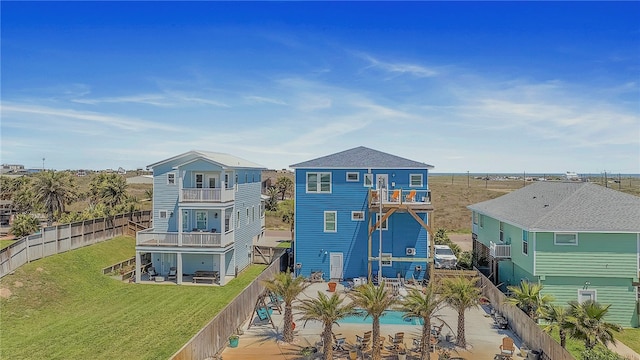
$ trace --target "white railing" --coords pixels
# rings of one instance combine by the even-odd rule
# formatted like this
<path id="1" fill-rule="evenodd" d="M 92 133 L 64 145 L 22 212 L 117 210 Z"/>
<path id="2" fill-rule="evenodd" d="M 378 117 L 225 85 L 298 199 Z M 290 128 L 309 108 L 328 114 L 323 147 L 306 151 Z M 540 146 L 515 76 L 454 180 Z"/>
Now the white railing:
<path id="1" fill-rule="evenodd" d="M 377 190 L 372 189 L 370 194 L 371 198 L 371 203 L 375 204 L 379 203 L 379 199 L 382 199 L 383 204 L 419 204 L 417 205 L 431 204 L 431 191 L 427 189 L 427 190 L 400 189 L 390 190 L 387 189 Z"/>
<path id="2" fill-rule="evenodd" d="M 494 258 L 511 258 L 511 245 L 498 244 L 491 241 L 490 244 L 490 255 Z"/>
<path id="3" fill-rule="evenodd" d="M 150 230 L 138 231 L 136 239 L 136 244 L 146 246 L 172 246 L 195 247 L 225 247 L 234 242 L 234 234 L 232 230 L 224 234 L 220 233 L 194 232 L 186 232 L 182 233 L 182 245 L 179 244 L 180 234 L 175 232 L 157 232 Z"/>
<path id="4" fill-rule="evenodd" d="M 224 202 L 233 201 L 235 198 L 235 192 L 233 189 L 213 188 L 183 188 L 180 193 L 180 202 Z"/>

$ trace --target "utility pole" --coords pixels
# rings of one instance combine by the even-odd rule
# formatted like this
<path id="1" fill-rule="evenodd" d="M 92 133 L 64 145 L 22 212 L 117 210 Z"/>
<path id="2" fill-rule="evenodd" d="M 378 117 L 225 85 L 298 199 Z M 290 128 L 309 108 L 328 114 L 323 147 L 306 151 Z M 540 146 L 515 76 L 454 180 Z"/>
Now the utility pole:
<path id="1" fill-rule="evenodd" d="M 468 189 L 470 186 L 470 175 L 468 170 L 467 172 L 467 177 Z"/>
<path id="2" fill-rule="evenodd" d="M 454 173 L 452 173 L 451 184 L 452 186 L 454 182 Z"/>
<path id="3" fill-rule="evenodd" d="M 608 172 L 604 171 L 604 177 L 605 187 L 608 188 L 608 184 L 607 173 Z"/>
<path id="4" fill-rule="evenodd" d="M 523 187 L 526 186 L 526 171 L 524 171 L 523 174 Z"/>
<path id="5" fill-rule="evenodd" d="M 42 160 L 42 170 L 44 173 L 45 169 L 45 157 L 43 157 Z"/>
<path id="6" fill-rule="evenodd" d="M 618 186 L 620 191 L 621 189 L 621 175 L 619 172 L 618 177 Z"/>
<path id="7" fill-rule="evenodd" d="M 488 187 L 489 174 L 487 172 L 487 174 L 485 178 L 485 189 L 489 188 Z"/>

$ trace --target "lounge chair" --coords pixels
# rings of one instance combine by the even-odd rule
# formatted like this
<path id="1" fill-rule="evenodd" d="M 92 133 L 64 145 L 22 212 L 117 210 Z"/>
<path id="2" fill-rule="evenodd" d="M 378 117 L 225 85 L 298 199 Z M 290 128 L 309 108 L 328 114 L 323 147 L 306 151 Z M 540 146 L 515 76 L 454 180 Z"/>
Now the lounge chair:
<path id="1" fill-rule="evenodd" d="M 169 280 L 173 279 L 175 280 L 177 276 L 177 268 L 175 267 L 170 267 L 170 269 L 167 278 Z"/>
<path id="2" fill-rule="evenodd" d="M 503 337 L 502 340 L 502 344 L 500 345 L 501 355 L 508 355 L 512 356 L 514 354 L 515 350 L 514 340 L 512 338 L 508 337 Z"/>
<path id="3" fill-rule="evenodd" d="M 149 278 L 150 281 L 154 280 L 156 276 L 159 276 L 159 274 L 158 274 L 153 266 L 150 266 L 147 271 Z"/>
<path id="4" fill-rule="evenodd" d="M 390 350 L 394 350 L 398 348 L 401 344 L 404 346 L 404 332 L 396 332 L 394 336 L 388 335 L 389 339 L 389 340 L 391 344 L 389 348 Z"/>
<path id="5" fill-rule="evenodd" d="M 437 338 L 439 338 L 441 334 L 442 329 L 444 326 L 444 322 L 443 322 L 438 326 L 432 326 L 431 333 L 431 334 Z"/>
<path id="6" fill-rule="evenodd" d="M 334 350 L 346 351 L 344 347 L 346 344 L 346 338 L 341 335 L 343 334 L 336 334 L 332 332 L 332 336 L 334 341 L 333 347 L 333 351 Z"/>
<path id="7" fill-rule="evenodd" d="M 411 190 L 407 196 L 406 194 L 405 201 L 408 202 L 415 202 L 416 192 L 416 190 Z"/>
<path id="8" fill-rule="evenodd" d="M 393 202 L 399 202 L 401 190 L 397 189 L 399 190 L 394 190 L 391 196 L 390 201 Z"/>
<path id="9" fill-rule="evenodd" d="M 356 341 L 358 345 L 362 346 L 365 342 L 367 343 L 371 341 L 372 331 L 366 331 L 363 335 L 363 336 L 356 335 Z"/>

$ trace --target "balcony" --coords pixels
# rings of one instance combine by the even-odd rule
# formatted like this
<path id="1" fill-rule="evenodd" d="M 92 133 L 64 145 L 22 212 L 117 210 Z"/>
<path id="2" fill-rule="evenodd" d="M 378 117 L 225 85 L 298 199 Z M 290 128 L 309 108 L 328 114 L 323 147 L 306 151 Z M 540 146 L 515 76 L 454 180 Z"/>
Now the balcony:
<path id="1" fill-rule="evenodd" d="M 235 189 L 231 188 L 230 189 L 222 188 L 183 188 L 180 192 L 180 202 L 199 203 L 217 203 L 235 201 Z"/>
<path id="2" fill-rule="evenodd" d="M 185 232 L 181 233 L 173 232 L 156 232 L 150 229 L 137 232 L 136 241 L 136 245 L 143 246 L 160 246 L 183 247 L 200 247 L 222 248 L 234 243 L 234 233 L 231 231 L 224 233 L 192 232 Z M 180 242 L 180 235 L 182 238 Z"/>
<path id="3" fill-rule="evenodd" d="M 427 205 L 431 205 L 431 191 L 428 189 L 416 190 L 418 189 L 409 189 L 411 190 L 401 189 L 389 190 L 385 189 L 379 190 L 371 189 L 369 194 L 370 204 L 371 206 L 375 206 L 379 205 L 381 199 L 383 205 L 400 205 L 402 204 L 414 207 L 418 207 Z"/>
<path id="4" fill-rule="evenodd" d="M 491 241 L 490 244 L 490 256 L 494 258 L 511 258 L 511 245 L 499 244 L 495 243 Z"/>

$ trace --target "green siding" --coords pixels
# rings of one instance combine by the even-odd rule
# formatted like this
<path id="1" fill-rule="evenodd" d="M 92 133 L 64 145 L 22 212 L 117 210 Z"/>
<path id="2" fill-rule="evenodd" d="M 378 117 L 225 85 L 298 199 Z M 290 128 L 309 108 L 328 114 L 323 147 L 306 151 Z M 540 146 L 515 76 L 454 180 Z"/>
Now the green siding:
<path id="1" fill-rule="evenodd" d="M 522 280 L 526 280 L 530 282 L 537 282 L 537 278 L 530 272 L 515 264 L 513 261 L 504 260 L 499 262 L 498 268 L 499 278 L 499 283 L 503 284 L 502 288 L 506 289 L 506 286 L 513 285 L 518 285 Z"/>
<path id="2" fill-rule="evenodd" d="M 598 277 L 589 275 L 581 277 L 553 277 L 547 276 L 545 280 L 540 282 L 544 285 L 543 292 L 554 296 L 556 305 L 567 305 L 567 302 L 578 300 L 578 291 L 585 289 L 585 283 L 590 282 L 586 289 L 591 290 L 596 290 L 596 299 L 600 304 L 611 305 L 606 320 L 610 322 L 613 322 L 625 327 L 638 327 L 638 318 L 636 300 L 637 297 L 635 289 L 631 284 L 629 280 Z"/>
<path id="3" fill-rule="evenodd" d="M 536 275 L 557 276 L 581 276 L 585 274 L 598 277 L 623 278 L 630 284 L 631 280 L 638 276 L 637 253 L 637 245 L 636 234 L 578 233 L 578 245 L 554 245 L 554 233 L 536 233 Z"/>

